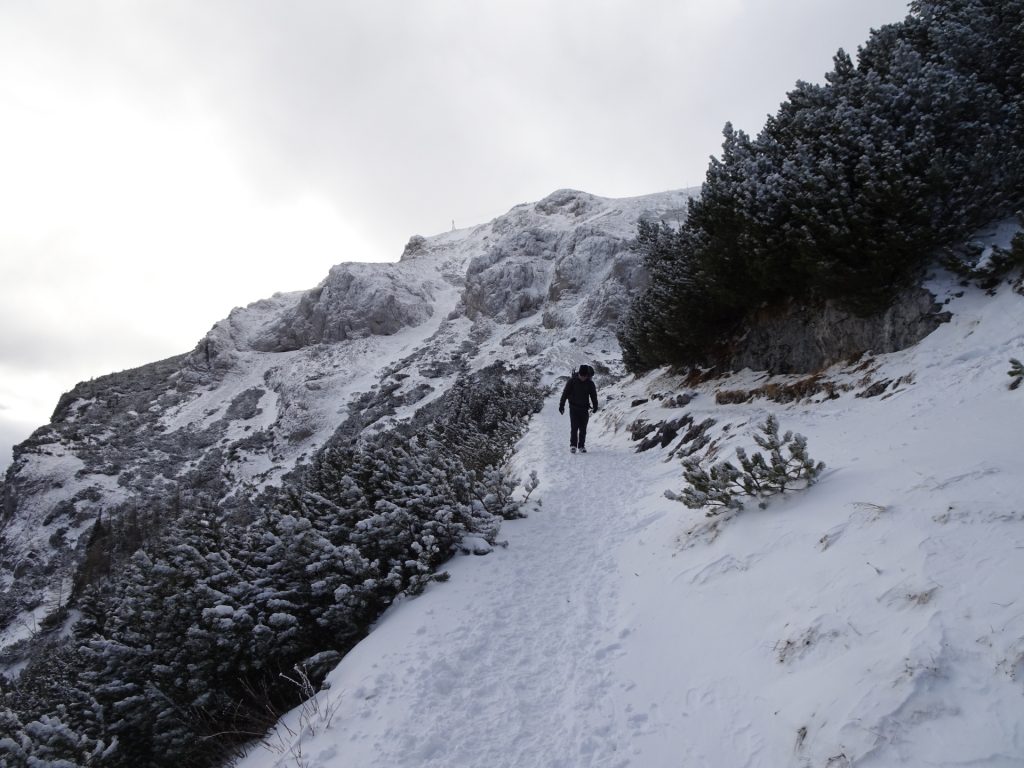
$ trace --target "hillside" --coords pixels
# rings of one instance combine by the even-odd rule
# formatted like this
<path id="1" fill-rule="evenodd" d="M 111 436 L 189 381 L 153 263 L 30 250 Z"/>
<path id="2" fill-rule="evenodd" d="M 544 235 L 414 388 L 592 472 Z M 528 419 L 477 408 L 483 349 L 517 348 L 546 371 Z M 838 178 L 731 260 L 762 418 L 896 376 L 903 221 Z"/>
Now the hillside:
<path id="1" fill-rule="evenodd" d="M 509 545 L 485 557 L 459 556 L 446 567 L 452 579 L 393 607 L 327 678 L 329 688 L 288 717 L 238 768 L 374 766 L 730 766 L 763 767 L 1018 766 L 1024 764 L 1021 705 L 1024 688 L 1024 614 L 1018 585 L 1024 572 L 1024 511 L 1019 494 L 1021 392 L 1008 390 L 1007 362 L 1024 344 L 1024 300 L 1005 284 L 991 297 L 940 272 L 927 283 L 953 318 L 913 348 L 831 367 L 812 377 L 772 377 L 748 370 L 694 384 L 661 369 L 639 378 L 599 377 L 602 412 L 593 418 L 589 454 L 571 455 L 566 451 L 567 423 L 551 397 L 519 445 L 515 466 L 541 472 L 540 508 L 502 528 Z M 768 413 L 807 437 L 812 456 L 828 466 L 815 487 L 729 517 L 709 518 L 663 496 L 682 485 L 679 459 L 668 454 L 687 446 L 688 425 L 714 420 L 707 433 L 720 459 L 745 446 Z M 665 446 L 637 452 L 638 420 L 654 424 L 687 420 Z"/>
<path id="2" fill-rule="evenodd" d="M 638 219 L 678 221 L 689 192 L 672 192 L 624 201 L 564 190 L 476 228 L 413 240 L 394 265 L 339 265 L 312 291 L 279 295 L 230 313 L 189 354 L 79 385 L 59 402 L 52 422 L 20 447 L 5 482 L 1 556 L 5 697 L 22 707 L 20 721 L 0 707 L 0 720 L 22 743 L 0 742 L 0 755 L 77 755 L 80 764 L 141 765 L 197 748 L 199 761 L 232 751 L 251 727 L 325 682 L 325 690 L 290 714 L 260 744 L 250 743 L 239 766 L 763 766 L 1020 765 L 1024 757 L 1019 718 L 1024 632 L 1016 585 L 1024 569 L 1024 513 L 1016 497 L 1019 392 L 1008 389 L 1008 359 L 1020 356 L 1024 302 L 1008 282 L 989 293 L 937 271 L 924 284 L 946 321 L 911 348 L 839 363 L 811 374 L 774 377 L 752 370 L 683 378 L 666 369 L 628 377 L 613 329 L 647 277 L 630 243 Z M 483 502 L 451 507 L 436 488 L 456 492 L 465 477 L 435 473 L 457 452 L 487 455 L 493 446 L 434 428 L 467 417 L 482 423 L 530 376 L 553 389 L 582 361 L 596 367 L 602 408 L 592 421 L 588 455 L 567 453 L 567 423 L 550 394 L 531 421 L 515 417 L 520 439 L 507 475 L 541 477 L 527 504 L 521 487 L 501 529 Z M 712 519 L 664 496 L 683 489 L 681 457 L 689 450 L 711 462 L 748 447 L 767 414 L 808 437 L 811 455 L 828 466 L 813 489 Z M 459 509 L 474 510 L 463 541 L 457 525 L 443 583 L 428 573 L 450 553 L 421 549 Z M 427 525 L 407 550 L 388 551 L 388 514 L 418 509 Z M 412 471 L 416 483 L 382 497 L 344 485 L 374 463 L 385 478 Z M 979 235 L 988 245 L 1008 246 L 1017 226 L 1006 222 Z M 74 700 L 69 723 L 40 713 Z M 292 675 L 291 659 L 306 659 L 311 685 Z M 253 695 L 245 676 L 283 689 Z M 468 387 L 480 387 L 485 402 L 462 400 Z M 235 705 L 249 720 L 223 720 Z"/>
<path id="3" fill-rule="evenodd" d="M 614 348 L 613 326 L 645 277 L 637 255 L 628 248 L 639 217 L 682 217 L 688 192 L 673 192 L 617 201 L 564 189 L 537 203 L 520 205 L 492 222 L 427 238 L 413 237 L 399 262 L 392 264 L 339 264 L 316 289 L 272 297 L 232 311 L 188 354 L 80 384 L 60 399 L 51 421 L 15 449 L 15 458 L 0 488 L 0 653 L 17 665 L 16 644 L 42 629 L 80 585 L 75 576 L 96 521 L 137 520 L 152 532 L 190 506 L 233 509 L 310 458 L 334 434 L 386 429 L 448 390 L 458 375 L 503 359 L 563 369 Z"/>

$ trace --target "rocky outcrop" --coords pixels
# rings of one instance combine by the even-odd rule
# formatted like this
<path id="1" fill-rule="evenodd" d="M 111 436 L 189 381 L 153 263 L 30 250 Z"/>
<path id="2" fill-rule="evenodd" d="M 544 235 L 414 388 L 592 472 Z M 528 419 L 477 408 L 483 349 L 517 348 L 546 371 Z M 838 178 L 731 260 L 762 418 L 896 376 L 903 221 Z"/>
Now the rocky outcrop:
<path id="1" fill-rule="evenodd" d="M 293 311 L 286 314 L 279 323 L 253 341 L 253 349 L 267 352 L 288 351 L 320 343 L 331 343 L 369 335 L 391 335 L 405 327 L 418 325 L 432 316 L 433 293 L 428 282 L 417 280 L 394 265 L 342 264 L 332 268 L 327 278 L 316 288 L 304 294 Z"/>
<path id="2" fill-rule="evenodd" d="M 343 263 L 332 268 L 327 278 L 315 288 L 298 294 L 284 294 L 232 311 L 228 318 L 215 326 L 197 349 L 197 354 L 210 363 L 223 351 L 285 352 L 324 343 L 332 343 L 373 335 L 391 335 L 406 327 L 418 325 L 432 317 L 434 293 L 432 283 L 398 264 Z"/>
<path id="3" fill-rule="evenodd" d="M 467 268 L 466 281 L 463 299 L 467 316 L 474 320 L 481 315 L 506 323 L 513 323 L 538 311 L 543 304 L 546 286 L 549 281 L 559 242 L 564 233 L 539 226 L 531 226 L 510 233 L 502 237 L 483 253 L 471 259 Z"/>
<path id="4" fill-rule="evenodd" d="M 681 207 L 684 198 L 643 198 L 627 201 L 609 200 L 573 190 L 561 190 L 532 206 L 519 206 L 493 223 L 487 250 L 473 258 L 468 265 L 463 302 L 466 315 L 472 319 L 486 317 L 508 325 L 541 312 L 543 328 L 552 329 L 579 326 L 583 328 L 613 328 L 623 314 L 632 295 L 645 284 L 647 277 L 639 256 L 630 248 L 637 218 L 645 216 L 663 217 L 673 202 Z"/>
<path id="5" fill-rule="evenodd" d="M 841 308 L 832 300 L 816 307 L 791 305 L 783 310 L 755 314 L 747 331 L 736 340 L 728 358 L 728 366 L 735 370 L 747 368 L 775 373 L 811 373 L 834 363 L 853 358 L 867 352 L 879 354 L 901 350 L 917 343 L 950 317 L 949 313 L 942 312 L 933 295 L 922 287 L 902 292 L 886 311 L 863 317 Z"/>

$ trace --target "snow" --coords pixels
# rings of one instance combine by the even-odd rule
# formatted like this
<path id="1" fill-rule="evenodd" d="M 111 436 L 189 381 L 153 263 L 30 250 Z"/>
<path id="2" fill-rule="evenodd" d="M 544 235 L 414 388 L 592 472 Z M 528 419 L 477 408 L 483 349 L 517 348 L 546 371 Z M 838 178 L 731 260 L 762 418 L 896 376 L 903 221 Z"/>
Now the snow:
<path id="1" fill-rule="evenodd" d="M 23 459 L 23 473 L 40 478 L 33 489 L 34 493 L 26 496 L 20 507 L 22 514 L 10 520 L 4 527 L 4 535 L 11 541 L 17 542 L 34 539 L 45 541 L 59 528 L 64 528 L 68 541 L 74 543 L 83 530 L 82 524 L 68 521 L 65 517 L 51 522 L 46 516 L 59 504 L 73 498 L 84 486 L 77 478 L 85 466 L 84 462 L 60 444 L 51 444 L 44 453 L 28 454 Z M 116 479 L 104 476 L 90 476 L 89 486 L 106 491 L 111 499 L 117 500 L 124 494 L 116 485 Z M 14 580 L 13 571 L 0 571 L 0 590 L 6 589 Z M 7 645 L 6 634 L 0 633 L 0 649 Z M 12 567 L 17 568 L 19 560 L 15 559 Z"/>
<path id="2" fill-rule="evenodd" d="M 1005 288 L 990 298 L 940 275 L 930 285 L 953 313 L 953 319 L 911 350 L 873 358 L 867 367 L 832 369 L 824 375 L 851 388 L 837 398 L 783 405 L 760 398 L 742 404 L 716 405 L 715 392 L 763 385 L 765 375 L 747 371 L 690 388 L 664 370 L 599 388 L 603 409 L 592 421 L 587 456 L 567 453 L 567 417 L 560 417 L 553 397 L 532 424 L 514 461 L 521 474 L 539 470 L 541 507 L 501 530 L 509 545 L 484 557 L 458 556 L 447 568 L 452 578 L 392 607 L 365 640 L 343 659 L 316 700 L 286 716 L 266 748 L 254 747 L 239 768 L 268 768 L 301 762 L 311 768 L 582 766 L 815 766 L 1024 766 L 1024 501 L 1020 499 L 1022 395 L 1007 389 L 1006 361 L 1024 345 L 1024 299 Z M 681 465 L 657 450 L 637 454 L 625 428 L 635 419 L 673 419 L 685 413 L 718 421 L 712 430 L 722 459 L 739 446 L 753 447 L 752 434 L 768 414 L 807 437 L 811 456 L 829 465 L 819 483 L 807 491 L 715 520 L 663 496 L 682 487 Z M 872 382 L 909 376 L 877 397 L 856 397 Z M 654 396 L 695 393 L 685 411 Z"/>

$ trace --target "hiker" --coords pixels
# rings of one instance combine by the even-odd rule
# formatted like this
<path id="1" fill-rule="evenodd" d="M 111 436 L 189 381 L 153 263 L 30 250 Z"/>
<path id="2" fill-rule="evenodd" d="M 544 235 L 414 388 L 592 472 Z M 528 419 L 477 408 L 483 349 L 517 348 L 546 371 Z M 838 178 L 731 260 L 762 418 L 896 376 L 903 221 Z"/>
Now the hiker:
<path id="1" fill-rule="evenodd" d="M 581 365 L 578 371 L 574 372 L 564 387 L 559 404 L 559 413 L 564 415 L 565 405 L 568 400 L 570 413 L 570 451 L 575 454 L 578 448 L 581 453 L 586 453 L 586 434 L 591 405 L 594 412 L 598 411 L 597 391 L 593 381 L 594 369 L 588 365 Z"/>

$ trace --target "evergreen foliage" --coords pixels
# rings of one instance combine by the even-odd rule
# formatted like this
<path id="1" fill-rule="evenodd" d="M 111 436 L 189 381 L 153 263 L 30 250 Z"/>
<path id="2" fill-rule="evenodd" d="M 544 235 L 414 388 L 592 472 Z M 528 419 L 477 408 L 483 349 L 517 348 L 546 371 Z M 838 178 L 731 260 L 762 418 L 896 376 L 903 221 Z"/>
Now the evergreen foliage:
<path id="1" fill-rule="evenodd" d="M 761 434 L 754 436 L 754 440 L 768 455 L 758 452 L 748 455 L 745 449 L 737 448 L 736 453 L 739 467 L 728 461 L 719 462 L 708 469 L 702 467 L 699 458 L 691 455 L 683 460 L 684 478 L 688 485 L 681 494 L 666 491 L 666 496 L 694 509 L 707 508 L 709 517 L 727 510 L 742 510 L 741 496 L 757 498 L 763 508 L 766 498 L 792 490 L 807 488 L 815 482 L 825 467 L 824 463 L 812 460 L 808 454 L 806 437 L 787 431 L 780 438 L 778 420 L 771 414 L 760 427 Z"/>
<path id="2" fill-rule="evenodd" d="M 636 298 L 619 333 L 628 368 L 638 371 L 665 364 L 706 364 L 753 310 L 794 300 L 809 303 L 834 300 L 863 315 L 883 309 L 912 279 L 936 250 L 999 215 L 1017 210 L 1024 199 L 1024 0 L 919 0 L 905 21 L 876 30 L 859 51 L 857 65 L 840 49 L 823 85 L 799 82 L 756 140 L 726 124 L 721 158 L 712 158 L 700 197 L 691 201 L 688 219 L 677 231 L 660 223 L 640 222 L 636 242 L 651 276 L 650 288 Z"/>
<path id="3" fill-rule="evenodd" d="M 1016 390 L 1024 379 L 1024 364 L 1019 360 L 1015 358 L 1010 358 L 1010 368 L 1008 374 L 1012 380 L 1009 386 L 1009 389 Z"/>
<path id="4" fill-rule="evenodd" d="M 81 655 L 72 647 L 48 647 L 24 669 L 16 685 L 0 675 L 0 693 L 3 703 L 0 707 L 0 766 L 91 766 L 104 764 L 117 749 L 117 740 L 105 737 L 105 723 L 102 709 L 88 687 L 77 675 L 83 666 Z"/>
<path id="5" fill-rule="evenodd" d="M 210 766 L 231 758 L 240 744 L 256 738 L 313 688 L 296 688 L 293 679 L 317 682 L 398 596 L 415 594 L 443 575 L 437 571 L 467 537 L 493 544 L 502 518 L 519 516 L 518 481 L 499 466 L 482 462 L 505 460 L 543 398 L 533 373 L 494 367 L 459 380 L 456 386 L 406 424 L 359 439 L 331 442 L 288 486 L 269 490 L 253 502 L 255 516 L 242 521 L 207 504 L 185 509 L 111 573 L 109 560 L 89 559 L 93 577 L 80 590 L 75 608 L 81 613 L 72 644 L 45 649 L 4 694 L 5 709 L 0 709 L 0 762 L 13 765 L 166 766 Z"/>
<path id="6" fill-rule="evenodd" d="M 25 723 L 11 710 L 5 707 L 0 709 L 0 765 L 14 767 L 21 766 L 28 768 L 80 768 L 102 765 L 116 749 L 116 743 L 108 747 L 104 742 L 90 739 L 55 716 L 43 715 L 37 720 L 32 720 Z"/>

